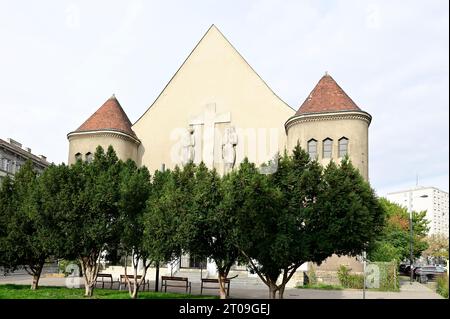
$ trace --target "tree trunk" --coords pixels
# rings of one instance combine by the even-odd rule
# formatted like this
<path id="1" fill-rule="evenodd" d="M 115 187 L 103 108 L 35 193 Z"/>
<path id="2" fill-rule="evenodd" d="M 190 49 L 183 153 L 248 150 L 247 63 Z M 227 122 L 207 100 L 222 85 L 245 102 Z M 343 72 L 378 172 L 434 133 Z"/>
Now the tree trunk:
<path id="1" fill-rule="evenodd" d="M 282 281 L 280 285 L 278 286 L 279 290 L 279 299 L 283 299 L 284 298 L 284 294 L 285 286 L 287 282 L 290 278 L 289 276 L 288 278 L 288 271 L 289 270 L 285 269 L 283 271 Z"/>
<path id="2" fill-rule="evenodd" d="M 88 297 L 92 297 L 93 293 L 93 287 L 90 285 L 86 283 L 85 284 L 85 295 L 83 296 Z"/>
<path id="3" fill-rule="evenodd" d="M 278 286 L 279 292 L 279 299 L 283 299 L 284 297 L 284 293 L 286 285 L 295 273 L 298 268 L 302 263 L 303 262 L 298 262 L 300 263 L 295 264 L 292 266 L 284 269 L 283 272 L 282 281 L 280 285 Z"/>
<path id="4" fill-rule="evenodd" d="M 279 288 L 272 280 L 268 279 L 269 295 L 269 299 L 276 299 L 276 292 L 277 292 Z"/>
<path id="5" fill-rule="evenodd" d="M 269 299 L 276 299 L 276 293 L 278 289 L 277 288 L 275 285 L 271 285 L 270 287 L 269 285 Z"/>
<path id="6" fill-rule="evenodd" d="M 38 284 L 40 277 L 40 275 L 36 274 L 34 274 L 33 277 L 32 282 L 31 289 L 34 290 L 38 289 Z"/>
<path id="7" fill-rule="evenodd" d="M 280 285 L 279 288 L 279 299 L 284 299 L 284 293 L 285 287 L 285 283 L 284 283 Z"/>
<path id="8" fill-rule="evenodd" d="M 136 277 L 138 277 L 138 269 L 140 257 L 140 255 L 134 254 L 132 254 L 132 260 L 133 270 L 134 276 L 133 281 L 129 280 L 128 275 L 126 278 L 128 285 L 129 290 L 129 294 L 132 299 L 137 299 L 139 290 L 142 284 L 144 283 L 144 290 L 145 288 L 145 279 L 148 268 L 149 267 L 151 263 L 146 263 L 147 258 L 143 258 L 142 260 L 144 268 L 142 276 L 140 280 Z M 125 275 L 127 275 L 126 267 L 127 261 L 126 263 L 127 258 L 126 256 L 125 261 Z"/>
<path id="9" fill-rule="evenodd" d="M 137 299 L 139 287 L 136 277 L 134 279 L 133 289 L 131 294 L 131 298 L 133 299 Z"/>
<path id="10" fill-rule="evenodd" d="M 139 288 L 139 285 L 137 277 L 137 270 L 139 261 L 135 263 L 133 261 L 134 272 L 133 287 L 131 295 L 132 300 L 133 299 L 137 299 L 138 292 Z"/>
<path id="11" fill-rule="evenodd" d="M 130 278 L 128 278 L 127 271 L 127 261 L 128 255 L 126 255 L 125 260 L 125 279 L 128 285 L 128 289 L 130 297 L 133 299 L 137 299 L 138 290 L 139 286 L 137 278 L 137 274 L 138 262 L 135 262 L 135 258 L 137 258 L 134 254 L 133 252 L 131 255 L 132 260 L 133 272 L 133 280 L 130 280 Z"/>
<path id="12" fill-rule="evenodd" d="M 93 292 L 98 273 L 99 267 L 97 260 L 99 256 L 99 253 L 92 253 L 90 256 L 82 257 L 81 260 L 82 269 L 84 277 L 85 285 L 85 297 L 91 297 L 93 294 Z"/>
<path id="13" fill-rule="evenodd" d="M 222 273 L 224 272 L 219 272 L 218 281 L 219 279 L 219 287 L 220 299 L 227 299 L 227 294 L 225 284 L 225 280 L 227 276 L 227 274 Z"/>
<path id="14" fill-rule="evenodd" d="M 144 291 L 145 289 L 145 280 L 148 269 L 150 267 L 151 263 L 152 262 L 147 263 L 147 259 L 145 258 L 144 257 L 142 261 L 143 263 L 143 271 L 142 276 L 140 280 L 141 281 L 136 281 L 138 289 L 136 290 L 136 294 L 134 298 L 135 299 L 137 298 L 139 289 L 142 285 L 143 283 L 144 285 Z M 148 288 L 150 291 L 150 286 Z"/>
<path id="15" fill-rule="evenodd" d="M 44 263 L 45 262 L 42 262 L 38 265 L 37 265 L 33 272 L 33 277 L 32 282 L 31 289 L 34 290 L 38 289 L 38 285 L 42 271 Z"/>

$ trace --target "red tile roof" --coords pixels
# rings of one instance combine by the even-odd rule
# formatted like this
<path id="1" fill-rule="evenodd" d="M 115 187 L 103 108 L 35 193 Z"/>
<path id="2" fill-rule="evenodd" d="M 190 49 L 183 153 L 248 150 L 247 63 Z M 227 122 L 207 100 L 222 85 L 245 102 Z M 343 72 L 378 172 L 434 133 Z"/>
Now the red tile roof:
<path id="1" fill-rule="evenodd" d="M 335 81 L 329 74 L 325 74 L 320 80 L 300 107 L 295 115 L 298 115 L 308 113 L 320 113 L 325 112 L 346 111 L 351 110 L 360 111 L 360 109 L 352 100 Z"/>
<path id="2" fill-rule="evenodd" d="M 92 131 L 103 130 L 110 130 L 119 131 L 130 135 L 136 138 L 136 135 L 131 128 L 132 124 L 118 101 L 114 95 L 113 95 L 90 117 L 74 132 Z"/>

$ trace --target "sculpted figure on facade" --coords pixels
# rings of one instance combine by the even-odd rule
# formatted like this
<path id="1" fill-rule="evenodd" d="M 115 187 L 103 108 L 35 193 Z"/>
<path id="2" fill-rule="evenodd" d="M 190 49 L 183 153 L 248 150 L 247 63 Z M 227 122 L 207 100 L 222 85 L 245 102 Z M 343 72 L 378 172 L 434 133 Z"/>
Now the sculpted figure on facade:
<path id="1" fill-rule="evenodd" d="M 181 157 L 181 161 L 183 165 L 185 165 L 194 161 L 195 155 L 195 150 L 194 148 L 195 144 L 194 131 L 192 128 L 188 128 L 184 133 L 182 137 L 181 146 L 182 144 Z"/>
<path id="2" fill-rule="evenodd" d="M 231 171 L 235 165 L 236 157 L 236 151 L 235 147 L 238 142 L 238 137 L 236 131 L 234 127 L 225 128 L 225 132 L 222 145 L 222 158 L 224 162 L 224 172 L 225 174 Z"/>

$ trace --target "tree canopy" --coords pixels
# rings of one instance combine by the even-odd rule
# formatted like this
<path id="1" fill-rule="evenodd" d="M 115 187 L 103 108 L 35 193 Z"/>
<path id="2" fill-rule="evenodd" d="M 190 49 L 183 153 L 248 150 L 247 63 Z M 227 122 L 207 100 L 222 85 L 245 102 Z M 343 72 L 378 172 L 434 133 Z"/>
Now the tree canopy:
<path id="1" fill-rule="evenodd" d="M 137 298 L 139 288 L 144 281 L 146 273 L 152 262 L 149 252 L 145 249 L 144 234 L 144 213 L 146 209 L 147 200 L 151 190 L 150 175 L 146 167 L 138 168 L 133 161 L 129 160 L 123 166 L 120 173 L 119 190 L 119 202 L 118 200 L 120 233 L 119 238 L 119 247 L 125 255 L 125 275 L 128 275 L 127 270 L 127 257 L 130 256 L 133 268 L 133 281 L 126 277 L 131 298 Z M 137 279 L 139 263 L 142 263 L 144 272 L 140 280 Z"/>
<path id="2" fill-rule="evenodd" d="M 386 222 L 380 234 L 369 250 L 369 259 L 375 261 L 389 261 L 396 260 L 401 261 L 410 258 L 410 244 L 409 213 L 406 208 L 391 202 L 384 198 L 380 198 L 379 201 L 382 208 L 386 215 Z M 413 257 L 419 258 L 423 251 L 427 249 L 428 245 L 425 240 L 428 230 L 428 222 L 425 217 L 427 212 L 424 211 L 420 212 L 412 212 L 413 234 Z"/>
<path id="3" fill-rule="evenodd" d="M 374 192 L 346 157 L 339 166 L 331 162 L 322 173 L 322 167 L 297 145 L 291 155 L 284 154 L 278 161 L 278 170 L 272 175 L 261 175 L 253 164 L 244 161 L 236 172 L 230 178 L 233 184 L 228 193 L 237 218 L 237 245 L 254 270 L 269 288 L 270 297 L 275 298 L 277 290 L 282 299 L 285 286 L 301 264 L 308 261 L 320 263 L 332 254 L 345 255 L 357 255 L 367 248 L 381 230 L 384 220 L 384 216 Z"/>
<path id="4" fill-rule="evenodd" d="M 39 178 L 29 164 L 24 166 L 13 180 L 6 178 L 0 190 L 0 263 L 12 268 L 18 265 L 28 265 L 38 279 L 45 259 L 50 257 L 80 260 L 84 277 L 86 297 L 92 295 L 102 256 L 111 256 L 118 252 L 126 259 L 131 257 L 135 281 L 128 281 L 131 298 L 136 298 L 140 286 L 151 263 L 171 263 L 183 254 L 196 258 L 213 260 L 217 268 L 221 297 L 225 298 L 225 282 L 232 266 L 238 261 L 248 264 L 268 287 L 271 298 L 275 298 L 277 291 L 282 299 L 286 284 L 292 277 L 300 265 L 309 261 L 320 263 L 331 255 L 356 255 L 372 247 L 372 256 L 377 250 L 392 255 L 397 254 L 404 239 L 405 212 L 383 200 L 379 201 L 370 186 L 346 157 L 338 164 L 331 162 L 325 169 L 297 145 L 293 152 L 276 158 L 276 170 L 262 170 L 246 159 L 224 177 L 202 164 L 191 164 L 164 171 L 156 171 L 152 178 L 145 167 L 139 167 L 131 159 L 124 163 L 118 159 L 112 147 L 105 151 L 98 146 L 92 161 L 78 161 L 70 166 L 52 165 Z M 415 214 L 415 233 L 418 238 L 427 231 L 421 214 Z M 137 280 L 138 264 L 143 265 L 143 279 Z M 384 226 L 386 214 L 389 226 Z"/>
<path id="5" fill-rule="evenodd" d="M 6 179 L 2 186 L 0 198 L 0 207 L 2 235 L 0 238 L 0 260 L 4 267 L 8 269 L 13 270 L 20 266 L 24 266 L 28 273 L 33 276 L 32 289 L 37 289 L 40 276 L 46 259 L 54 253 L 57 240 L 53 235 L 53 231 L 55 228 L 55 220 L 53 215 L 49 211 L 46 206 L 46 199 L 40 196 L 40 188 L 38 184 L 37 174 L 34 171 L 32 161 L 27 161 L 25 164 L 15 176 L 13 181 Z M 39 180 L 40 183 L 47 181 L 49 173 L 53 172 L 55 168 L 51 168 L 48 173 Z"/>

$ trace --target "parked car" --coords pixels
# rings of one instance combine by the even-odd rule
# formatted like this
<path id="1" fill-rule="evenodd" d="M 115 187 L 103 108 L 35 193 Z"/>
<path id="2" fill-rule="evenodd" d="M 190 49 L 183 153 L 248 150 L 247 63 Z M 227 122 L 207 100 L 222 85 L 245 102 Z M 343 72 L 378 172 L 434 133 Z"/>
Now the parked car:
<path id="1" fill-rule="evenodd" d="M 409 264 L 405 266 L 404 269 L 403 274 L 404 272 L 404 274 L 409 276 L 410 274 L 410 270 L 411 266 Z M 412 266 L 413 268 L 413 272 L 418 268 L 421 266 L 414 265 Z"/>
<path id="2" fill-rule="evenodd" d="M 410 270 L 410 265 L 405 265 L 404 270 L 404 272 L 403 270 L 404 274 L 408 274 L 409 276 Z"/>
<path id="3" fill-rule="evenodd" d="M 415 280 L 418 275 L 418 273 L 422 267 L 423 266 L 417 266 L 413 268 L 413 277 Z"/>
<path id="4" fill-rule="evenodd" d="M 406 271 L 406 267 L 410 267 L 408 266 L 410 265 L 403 263 L 399 265 L 399 272 L 402 273 L 407 273 Z"/>
<path id="5" fill-rule="evenodd" d="M 446 269 L 442 267 L 438 266 L 425 266 L 421 267 L 417 267 L 414 271 L 414 278 L 418 281 L 422 283 L 425 283 L 429 281 L 429 280 L 433 280 L 438 276 L 442 275 L 446 273 Z"/>

